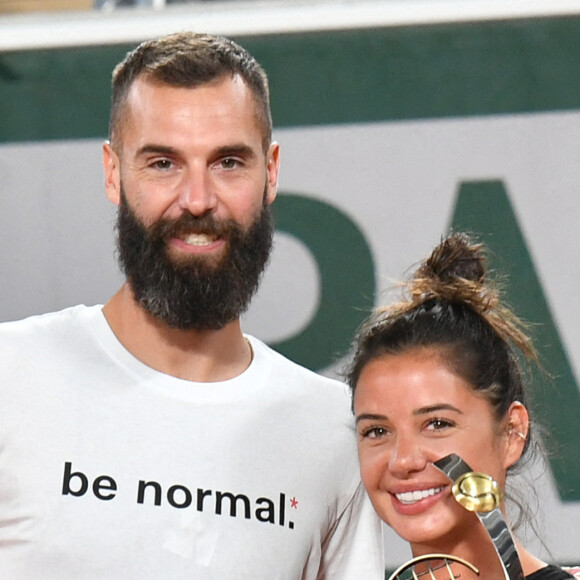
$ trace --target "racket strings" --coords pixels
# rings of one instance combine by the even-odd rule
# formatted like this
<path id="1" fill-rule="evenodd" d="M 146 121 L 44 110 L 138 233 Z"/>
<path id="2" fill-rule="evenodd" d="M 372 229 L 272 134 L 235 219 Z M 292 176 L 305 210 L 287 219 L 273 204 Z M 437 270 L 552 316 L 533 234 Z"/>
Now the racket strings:
<path id="1" fill-rule="evenodd" d="M 415 558 L 411 560 L 394 572 L 394 573 L 388 580 L 454 580 L 461 578 L 461 574 L 457 574 L 451 569 L 451 564 L 456 563 L 467 566 L 479 576 L 479 571 L 470 563 L 459 558 L 442 554 L 437 555 L 431 555 Z M 441 570 L 445 570 L 448 576 L 439 575 L 438 577 L 434 574 Z"/>

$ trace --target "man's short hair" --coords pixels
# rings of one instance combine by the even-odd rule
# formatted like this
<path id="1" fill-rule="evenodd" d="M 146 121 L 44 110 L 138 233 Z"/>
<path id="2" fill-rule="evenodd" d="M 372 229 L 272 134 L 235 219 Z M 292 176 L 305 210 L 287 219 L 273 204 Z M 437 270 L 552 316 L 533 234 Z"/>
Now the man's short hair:
<path id="1" fill-rule="evenodd" d="M 176 87 L 193 88 L 229 76 L 239 75 L 252 92 L 256 103 L 257 119 L 261 126 L 265 152 L 270 145 L 272 129 L 272 123 L 267 75 L 261 66 L 248 51 L 230 39 L 206 34 L 189 32 L 180 32 L 142 43 L 126 55 L 125 59 L 116 66 L 112 75 L 112 96 L 109 126 L 109 138 L 112 144 L 121 141 L 122 119 L 130 89 L 136 79 L 140 77 L 158 83 Z"/>

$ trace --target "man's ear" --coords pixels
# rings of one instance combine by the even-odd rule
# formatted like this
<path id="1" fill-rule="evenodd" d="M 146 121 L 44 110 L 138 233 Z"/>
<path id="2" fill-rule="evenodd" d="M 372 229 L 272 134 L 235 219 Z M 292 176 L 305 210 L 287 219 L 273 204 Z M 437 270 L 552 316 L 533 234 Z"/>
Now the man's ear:
<path id="1" fill-rule="evenodd" d="M 105 191 L 108 199 L 116 205 L 119 205 L 121 196 L 120 173 L 119 158 L 108 141 L 103 144 L 103 156 L 102 154 L 105 182 Z"/>
<path id="2" fill-rule="evenodd" d="M 272 142 L 269 148 L 266 156 L 267 170 L 267 175 L 265 203 L 269 205 L 274 201 L 277 193 L 277 186 L 280 163 L 280 158 L 279 154 L 280 150 L 280 145 L 276 142 Z"/>
<path id="3" fill-rule="evenodd" d="M 511 404 L 507 414 L 506 432 L 507 442 L 504 461 L 504 466 L 506 469 L 515 464 L 520 458 L 524 450 L 529 434 L 529 415 L 525 406 L 517 400 Z"/>

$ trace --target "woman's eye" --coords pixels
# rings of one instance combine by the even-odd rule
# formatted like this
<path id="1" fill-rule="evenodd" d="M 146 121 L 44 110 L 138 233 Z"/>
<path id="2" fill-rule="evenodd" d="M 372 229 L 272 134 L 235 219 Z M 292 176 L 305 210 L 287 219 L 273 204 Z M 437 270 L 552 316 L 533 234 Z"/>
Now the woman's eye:
<path id="1" fill-rule="evenodd" d="M 382 427 L 370 427 L 363 430 L 361 434 L 363 438 L 367 438 L 376 439 L 384 436 L 387 434 L 387 430 Z"/>
<path id="2" fill-rule="evenodd" d="M 427 425 L 427 429 L 435 431 L 439 431 L 455 426 L 455 422 L 445 419 L 436 418 L 430 420 Z"/>

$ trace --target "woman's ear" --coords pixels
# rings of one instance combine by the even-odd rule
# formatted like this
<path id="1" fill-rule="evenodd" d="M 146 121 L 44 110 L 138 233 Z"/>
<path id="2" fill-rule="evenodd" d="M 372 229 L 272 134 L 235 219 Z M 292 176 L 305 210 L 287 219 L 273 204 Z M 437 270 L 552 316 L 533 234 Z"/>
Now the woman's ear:
<path id="1" fill-rule="evenodd" d="M 517 400 L 511 404 L 507 414 L 506 433 L 507 441 L 504 462 L 504 466 L 506 469 L 512 466 L 519 460 L 524 450 L 529 434 L 529 415 L 525 406 Z"/>

